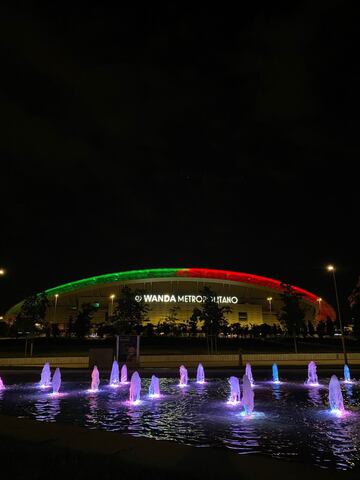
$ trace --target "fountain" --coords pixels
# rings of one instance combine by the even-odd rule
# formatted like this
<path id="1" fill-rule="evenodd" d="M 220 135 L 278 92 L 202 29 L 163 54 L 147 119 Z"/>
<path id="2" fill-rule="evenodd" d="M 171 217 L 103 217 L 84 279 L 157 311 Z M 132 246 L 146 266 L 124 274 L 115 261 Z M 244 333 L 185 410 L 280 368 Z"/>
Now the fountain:
<path id="1" fill-rule="evenodd" d="M 229 378 L 230 390 L 230 397 L 228 401 L 228 403 L 232 404 L 236 404 L 240 402 L 240 389 L 239 380 L 236 376 L 232 376 Z"/>
<path id="2" fill-rule="evenodd" d="M 110 384 L 111 387 L 115 387 L 119 386 L 119 366 L 117 361 L 115 360 L 114 359 L 112 366 L 109 384 Z"/>
<path id="3" fill-rule="evenodd" d="M 308 385 L 313 386 L 317 386 L 319 385 L 316 370 L 316 364 L 314 361 L 310 361 L 308 365 L 308 378 L 306 382 Z"/>
<path id="4" fill-rule="evenodd" d="M 254 394 L 250 380 L 246 374 L 243 377 L 243 389 L 242 404 L 244 408 L 244 412 L 246 416 L 251 415 L 253 411 L 254 407 Z"/>
<path id="5" fill-rule="evenodd" d="M 100 385 L 99 372 L 97 366 L 95 365 L 92 372 L 91 377 L 92 381 L 91 382 L 91 386 L 90 390 L 94 392 L 94 391 L 98 391 L 99 383 Z"/>
<path id="6" fill-rule="evenodd" d="M 58 395 L 61 384 L 61 375 L 59 367 L 58 369 L 57 367 L 53 376 L 52 385 L 53 391 L 53 395 Z"/>
<path id="7" fill-rule="evenodd" d="M 273 383 L 281 383 L 279 379 L 278 370 L 277 364 L 275 362 L 272 366 L 272 369 Z"/>
<path id="8" fill-rule="evenodd" d="M 160 397 L 160 393 L 159 378 L 152 374 L 151 381 L 149 388 L 149 396 L 152 397 Z"/>
<path id="9" fill-rule="evenodd" d="M 187 370 L 185 366 L 181 365 L 179 369 L 180 373 L 180 381 L 179 386 L 182 387 L 186 387 L 188 383 L 188 374 Z"/>
<path id="10" fill-rule="evenodd" d="M 251 364 L 250 363 L 246 363 L 245 374 L 248 378 L 250 382 L 251 386 L 255 385 L 254 384 L 254 380 L 252 374 Z"/>
<path id="11" fill-rule="evenodd" d="M 5 386 L 1 377 L 0 378 L 0 391 L 5 389 Z"/>
<path id="12" fill-rule="evenodd" d="M 140 402 L 141 384 L 141 379 L 137 371 L 134 371 L 131 377 L 129 395 L 129 400 L 131 403 L 136 404 Z"/>
<path id="13" fill-rule="evenodd" d="M 41 374 L 40 384 L 40 388 L 47 388 L 51 386 L 51 373 L 50 366 L 49 362 L 46 362 L 43 367 Z"/>
<path id="14" fill-rule="evenodd" d="M 205 378 L 204 369 L 201 363 L 199 363 L 197 369 L 197 371 L 196 382 L 201 384 L 205 383 Z"/>
<path id="15" fill-rule="evenodd" d="M 329 385 L 329 401 L 331 412 L 341 416 L 345 411 L 344 407 L 343 398 L 339 381 L 336 375 L 332 375 Z"/>
<path id="16" fill-rule="evenodd" d="M 128 383 L 128 375 L 127 368 L 126 364 L 124 364 L 121 369 L 121 383 L 124 384 Z"/>
<path id="17" fill-rule="evenodd" d="M 345 364 L 344 367 L 344 382 L 347 383 L 352 383 L 350 372 L 350 370 L 347 364 Z"/>

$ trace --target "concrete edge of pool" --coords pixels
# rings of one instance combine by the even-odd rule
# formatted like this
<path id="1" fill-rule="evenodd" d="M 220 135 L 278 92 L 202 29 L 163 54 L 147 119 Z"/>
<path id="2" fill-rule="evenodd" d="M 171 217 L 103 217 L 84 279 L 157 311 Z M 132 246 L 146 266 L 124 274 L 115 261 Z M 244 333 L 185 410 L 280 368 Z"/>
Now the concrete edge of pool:
<path id="1" fill-rule="evenodd" d="M 38 422 L 32 419 L 22 418 L 0 415 L 0 437 L 10 445 L 14 442 L 23 442 L 39 454 L 39 466 L 41 470 L 41 459 L 48 451 L 64 452 L 64 459 L 68 453 L 75 452 L 89 457 L 89 461 L 99 465 L 106 458 L 107 468 L 116 473 L 117 466 L 121 466 L 125 472 L 128 468 L 128 478 L 177 478 L 177 476 L 187 479 L 237 478 L 242 479 L 278 479 L 285 475 L 292 479 L 315 478 L 319 480 L 327 478 L 358 478 L 358 472 L 329 470 L 323 470 L 313 466 L 292 461 L 274 459 L 263 455 L 240 455 L 225 449 L 191 447 L 164 440 L 155 440 L 99 430 L 90 430 L 83 427 L 58 423 Z M 24 463 L 24 479 L 27 471 Z M 71 468 L 69 463 L 69 474 Z"/>

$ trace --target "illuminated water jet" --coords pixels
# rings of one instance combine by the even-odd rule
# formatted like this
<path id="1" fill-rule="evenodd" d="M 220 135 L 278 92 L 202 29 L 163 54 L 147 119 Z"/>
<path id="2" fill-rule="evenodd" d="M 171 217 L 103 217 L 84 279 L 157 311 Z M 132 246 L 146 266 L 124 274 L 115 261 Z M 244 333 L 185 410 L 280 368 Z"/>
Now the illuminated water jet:
<path id="1" fill-rule="evenodd" d="M 180 373 L 180 379 L 179 386 L 182 387 L 186 387 L 188 384 L 188 373 L 186 367 L 183 365 L 181 365 L 179 369 Z"/>
<path id="2" fill-rule="evenodd" d="M 61 385 L 61 373 L 59 368 L 56 368 L 55 372 L 53 376 L 52 383 L 53 395 L 58 395 Z"/>
<path id="3" fill-rule="evenodd" d="M 251 386 L 253 386 L 254 385 L 254 381 L 252 373 L 251 365 L 250 363 L 246 363 L 245 374 L 248 378 L 250 382 Z"/>
<path id="4" fill-rule="evenodd" d="M 5 389 L 5 386 L 1 377 L 0 378 L 0 391 Z"/>
<path id="5" fill-rule="evenodd" d="M 347 383 L 352 383 L 350 372 L 350 370 L 347 364 L 345 364 L 344 367 L 344 382 Z"/>
<path id="6" fill-rule="evenodd" d="M 135 404 L 140 402 L 141 386 L 141 379 L 137 371 L 134 371 L 132 375 L 130 383 L 129 396 L 129 402 Z"/>
<path id="7" fill-rule="evenodd" d="M 115 360 L 114 359 L 112 366 L 109 383 L 111 387 L 118 387 L 120 383 L 119 376 L 119 366 L 117 361 Z"/>
<path id="8" fill-rule="evenodd" d="M 275 362 L 272 366 L 272 371 L 273 383 L 281 383 L 279 379 L 278 370 L 277 364 Z"/>
<path id="9" fill-rule="evenodd" d="M 50 366 L 49 362 L 46 362 L 43 367 L 41 373 L 41 377 L 40 382 L 39 384 L 40 388 L 47 388 L 51 387 L 51 373 Z"/>
<path id="10" fill-rule="evenodd" d="M 149 388 L 149 397 L 160 397 L 160 391 L 159 378 L 152 374 L 151 381 Z"/>
<path id="11" fill-rule="evenodd" d="M 230 387 L 230 396 L 228 402 L 229 404 L 233 404 L 234 405 L 239 403 L 240 401 L 240 389 L 239 380 L 236 376 L 231 376 L 228 381 L 229 381 Z"/>
<path id="12" fill-rule="evenodd" d="M 308 365 L 308 378 L 306 382 L 306 384 L 310 385 L 311 386 L 319 386 L 317 373 L 316 372 L 317 366 L 316 368 L 316 364 L 314 361 L 310 361 Z"/>
<path id="13" fill-rule="evenodd" d="M 251 415 L 254 409 L 254 394 L 250 380 L 246 374 L 243 377 L 243 384 L 242 386 L 243 388 L 242 405 L 244 408 L 245 415 Z"/>
<path id="14" fill-rule="evenodd" d="M 92 372 L 91 377 L 91 384 L 90 391 L 94 392 L 98 391 L 99 386 L 100 382 L 99 373 L 97 366 L 95 365 Z"/>
<path id="15" fill-rule="evenodd" d="M 128 383 L 128 373 L 126 364 L 124 364 L 121 369 L 121 384 L 125 384 Z"/>
<path id="16" fill-rule="evenodd" d="M 205 383 L 205 376 L 204 369 L 201 363 L 199 363 L 197 369 L 196 382 L 201 384 Z"/>
<path id="17" fill-rule="evenodd" d="M 329 403 L 331 412 L 338 415 L 342 415 L 345 411 L 343 397 L 339 381 L 336 375 L 332 375 L 329 385 Z"/>

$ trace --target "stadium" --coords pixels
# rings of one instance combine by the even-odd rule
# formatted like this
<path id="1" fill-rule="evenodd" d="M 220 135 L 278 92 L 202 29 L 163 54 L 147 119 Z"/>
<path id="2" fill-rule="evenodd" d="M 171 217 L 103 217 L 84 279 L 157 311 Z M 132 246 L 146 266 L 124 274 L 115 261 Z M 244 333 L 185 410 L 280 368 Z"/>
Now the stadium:
<path id="1" fill-rule="evenodd" d="M 165 320 L 175 305 L 177 321 L 186 324 L 195 307 L 200 307 L 205 298 L 200 294 L 204 287 L 209 287 L 215 294 L 214 301 L 224 306 L 230 307 L 230 312 L 225 315 L 230 324 L 238 322 L 244 326 L 257 325 L 265 323 L 273 325 L 278 323 L 278 314 L 281 309 L 282 303 L 280 295 L 283 290 L 280 281 L 265 277 L 251 274 L 231 271 L 199 268 L 162 268 L 156 269 L 136 270 L 100 275 L 68 283 L 46 290 L 50 304 L 46 314 L 48 322 L 57 324 L 60 330 L 65 330 L 70 320 L 75 318 L 82 305 L 86 303 L 94 304 L 97 308 L 93 321 L 94 324 L 104 323 L 112 314 L 121 291 L 124 286 L 130 287 L 136 301 L 144 301 L 149 307 L 148 320 L 155 325 Z M 305 321 L 317 322 L 328 317 L 335 321 L 336 314 L 332 306 L 316 295 L 293 285 L 294 290 L 302 296 L 300 302 L 305 315 Z M 5 319 L 11 322 L 19 311 L 23 302 L 19 302 L 6 313 Z"/>

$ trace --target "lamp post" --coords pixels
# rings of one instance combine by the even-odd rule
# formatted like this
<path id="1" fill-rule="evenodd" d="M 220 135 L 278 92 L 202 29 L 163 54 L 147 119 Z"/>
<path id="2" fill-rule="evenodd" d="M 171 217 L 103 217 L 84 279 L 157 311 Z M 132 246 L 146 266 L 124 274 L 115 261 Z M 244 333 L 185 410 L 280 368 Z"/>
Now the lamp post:
<path id="1" fill-rule="evenodd" d="M 55 323 L 56 315 L 57 306 L 59 294 L 55 294 L 54 309 L 53 323 Z"/>
<path id="2" fill-rule="evenodd" d="M 344 359 L 345 364 L 348 364 L 347 352 L 346 351 L 344 335 L 341 316 L 339 301 L 338 294 L 336 278 L 335 273 L 335 267 L 332 265 L 327 265 L 327 270 L 332 273 L 334 285 L 335 295 L 336 297 L 337 311 L 341 336 Z"/>
<path id="3" fill-rule="evenodd" d="M 318 306 L 318 314 L 322 313 L 321 312 L 321 306 L 322 298 L 320 297 L 317 298 Z"/>
<path id="4" fill-rule="evenodd" d="M 272 310 L 272 302 L 271 304 L 272 300 L 272 297 L 267 297 L 267 301 L 269 302 L 269 311 L 271 314 Z"/>
<path id="5" fill-rule="evenodd" d="M 110 296 L 111 302 L 110 317 L 112 317 L 113 313 L 113 306 L 114 302 L 115 294 L 111 294 Z"/>

